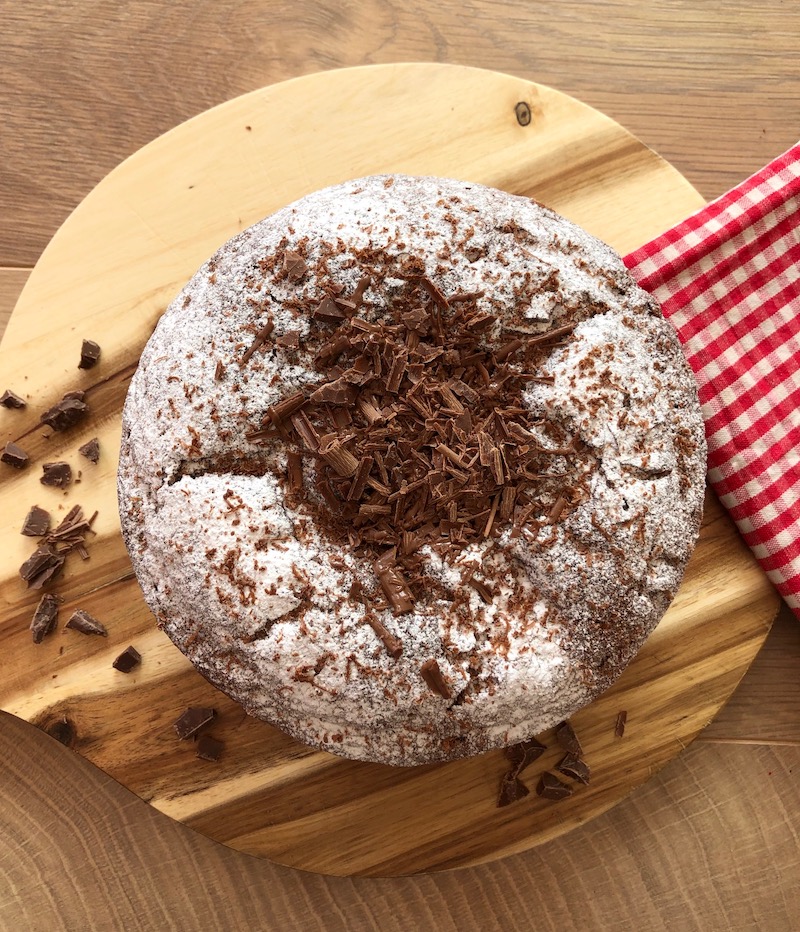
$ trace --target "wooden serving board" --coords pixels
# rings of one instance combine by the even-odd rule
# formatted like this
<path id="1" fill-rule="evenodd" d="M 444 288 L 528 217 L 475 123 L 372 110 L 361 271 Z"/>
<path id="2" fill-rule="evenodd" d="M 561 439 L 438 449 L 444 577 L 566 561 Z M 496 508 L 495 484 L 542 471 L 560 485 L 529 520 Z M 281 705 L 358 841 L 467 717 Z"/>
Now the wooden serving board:
<path id="1" fill-rule="evenodd" d="M 18 302 L 0 350 L 1 382 L 28 399 L 26 411 L 0 411 L 0 438 L 17 440 L 32 456 L 32 466 L 21 472 L 0 465 L 0 639 L 0 701 L 2 708 L 52 733 L 161 811 L 235 848 L 300 868 L 334 874 L 388 875 L 465 866 L 532 847 L 605 811 L 680 751 L 719 710 L 755 656 L 777 611 L 778 598 L 714 498 L 709 495 L 700 543 L 674 605 L 617 686 L 572 719 L 593 772 L 592 783 L 558 804 L 531 796 L 502 810 L 496 807 L 498 784 L 506 765 L 500 751 L 449 764 L 404 769 L 348 761 L 306 748 L 245 713 L 204 681 L 156 627 L 131 574 L 117 519 L 115 485 L 121 406 L 140 352 L 164 308 L 201 263 L 228 237 L 302 194 L 350 177 L 384 171 L 437 174 L 486 183 L 545 202 L 625 253 L 670 226 L 704 202 L 680 174 L 613 121 L 564 94 L 513 77 L 456 66 L 407 64 L 350 69 L 302 78 L 251 93 L 204 113 L 147 146 L 113 171 L 73 213 L 44 252 Z M 18 534 L 27 509 L 36 502 L 61 517 L 74 502 L 99 513 L 87 563 L 72 555 L 53 589 L 64 598 L 58 631 L 34 646 L 27 627 L 40 593 L 27 592 L 16 571 L 36 542 Z M 178 741 L 171 724 L 188 705 L 214 706 L 220 714 L 211 732 L 225 742 L 224 756 L 215 764 L 197 759 L 192 741 Z M 87 423 L 59 435 L 37 425 L 39 415 L 67 390 L 85 388 L 92 413 Z M 63 492 L 40 485 L 41 462 L 63 458 L 82 471 L 82 481 Z M 63 622 L 80 606 L 107 624 L 108 639 L 63 630 Z M 143 664 L 129 676 L 112 669 L 111 660 L 130 643 L 141 652 Z M 76 369 L 82 337 L 101 343 L 100 366 L 87 372 Z M 95 435 L 100 438 L 101 461 L 94 467 L 77 455 L 77 447 Z M 560 756 L 554 747 L 524 775 L 530 786 Z M 619 710 L 629 713 L 624 738 L 615 738 L 614 725 Z M 521 126 L 514 109 L 521 101 L 531 110 L 531 122 Z"/>

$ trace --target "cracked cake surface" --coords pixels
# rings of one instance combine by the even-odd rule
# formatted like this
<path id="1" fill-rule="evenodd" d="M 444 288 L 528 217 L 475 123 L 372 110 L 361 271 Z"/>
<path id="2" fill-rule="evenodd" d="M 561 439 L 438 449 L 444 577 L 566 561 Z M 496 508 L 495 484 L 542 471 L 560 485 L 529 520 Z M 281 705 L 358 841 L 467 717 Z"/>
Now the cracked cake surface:
<path id="1" fill-rule="evenodd" d="M 234 237 L 203 265 L 168 308 L 145 348 L 125 404 L 118 487 L 123 534 L 146 600 L 166 633 L 210 681 L 246 708 L 304 742 L 352 758 L 404 765 L 451 759 L 520 741 L 570 716 L 614 682 L 660 619 L 676 592 L 698 534 L 704 489 L 705 441 L 695 383 L 674 333 L 653 298 L 636 285 L 613 250 L 544 206 L 479 184 L 389 174 L 358 179 L 308 195 Z"/>

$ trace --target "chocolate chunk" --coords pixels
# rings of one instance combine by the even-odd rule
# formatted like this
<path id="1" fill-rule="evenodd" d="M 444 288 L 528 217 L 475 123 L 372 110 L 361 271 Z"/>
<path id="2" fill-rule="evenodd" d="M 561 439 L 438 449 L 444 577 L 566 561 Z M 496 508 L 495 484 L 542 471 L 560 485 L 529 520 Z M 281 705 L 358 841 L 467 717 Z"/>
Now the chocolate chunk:
<path id="1" fill-rule="evenodd" d="M 42 596 L 33 616 L 30 626 L 33 642 L 37 644 L 55 629 L 57 623 L 58 607 L 61 600 L 57 597 L 49 593 Z"/>
<path id="2" fill-rule="evenodd" d="M 339 323 L 346 318 L 344 311 L 343 312 L 332 297 L 325 297 L 312 313 L 313 317 L 324 322 L 333 323 Z"/>
<path id="3" fill-rule="evenodd" d="M 100 454 L 99 441 L 96 437 L 79 447 L 78 452 L 85 457 L 92 463 L 97 464 Z"/>
<path id="4" fill-rule="evenodd" d="M 224 744 L 219 740 L 209 735 L 201 735 L 197 743 L 196 757 L 208 761 L 215 762 L 219 759 L 224 749 Z"/>
<path id="5" fill-rule="evenodd" d="M 196 707 L 188 707 L 175 722 L 173 726 L 180 740 L 185 739 L 194 735 L 213 720 L 216 715 L 216 711 L 212 708 Z"/>
<path id="6" fill-rule="evenodd" d="M 141 660 L 141 655 L 133 646 L 129 646 L 113 661 L 112 666 L 119 671 L 125 673 L 131 672 L 134 668 L 140 664 Z"/>
<path id="7" fill-rule="evenodd" d="M 99 361 L 101 350 L 99 345 L 95 342 L 90 340 L 84 339 L 82 343 L 80 360 L 78 368 L 83 369 L 89 369 L 94 367 Z"/>
<path id="8" fill-rule="evenodd" d="M 546 746 L 542 744 L 535 738 L 531 738 L 526 740 L 505 748 L 504 753 L 506 757 L 512 764 L 512 772 L 516 774 L 520 773 L 531 763 L 540 757 L 546 751 Z"/>
<path id="9" fill-rule="evenodd" d="M 578 757 L 582 757 L 583 751 L 580 743 L 570 723 L 565 721 L 559 724 L 554 731 L 559 744 L 567 751 Z"/>
<path id="10" fill-rule="evenodd" d="M 104 625 L 84 610 L 78 609 L 73 614 L 67 622 L 65 627 L 78 631 L 84 634 L 107 636 L 108 632 Z"/>
<path id="11" fill-rule="evenodd" d="M 9 409 L 21 409 L 26 407 L 27 405 L 26 401 L 21 397 L 9 389 L 6 389 L 0 397 L 0 405 L 1 405 Z"/>
<path id="12" fill-rule="evenodd" d="M 567 776 L 577 780 L 582 783 L 588 785 L 590 778 L 590 769 L 587 763 L 579 757 L 571 753 L 567 753 L 559 763 L 555 769 Z"/>
<path id="13" fill-rule="evenodd" d="M 615 726 L 615 736 L 620 738 L 623 737 L 627 720 L 627 712 L 623 710 L 618 713 Z"/>
<path id="14" fill-rule="evenodd" d="M 529 795 L 530 790 L 518 777 L 516 771 L 510 771 L 504 775 L 501 781 L 499 795 L 497 803 L 497 807 L 504 807 Z"/>
<path id="15" fill-rule="evenodd" d="M 307 270 L 307 265 L 303 257 L 296 252 L 288 250 L 284 253 L 283 265 L 288 281 L 295 283 L 299 282 L 303 277 Z"/>
<path id="16" fill-rule="evenodd" d="M 56 551 L 47 543 L 38 548 L 21 566 L 19 572 L 22 579 L 27 583 L 29 588 L 38 589 L 57 575 L 63 567 L 65 560 L 65 555 Z"/>
<path id="17" fill-rule="evenodd" d="M 12 441 L 8 441 L 5 445 L 3 452 L 0 456 L 0 461 L 17 469 L 21 469 L 28 465 L 29 457 L 26 452 Z"/>
<path id="18" fill-rule="evenodd" d="M 284 348 L 298 348 L 300 345 L 300 331 L 294 330 L 290 331 L 287 331 L 276 339 L 275 343 Z"/>
<path id="19" fill-rule="evenodd" d="M 88 411 L 88 406 L 81 397 L 75 397 L 76 393 L 67 393 L 63 398 L 44 413 L 41 418 L 41 422 L 51 427 L 54 431 L 59 432 L 67 430 L 84 418 Z"/>
<path id="20" fill-rule="evenodd" d="M 50 513 L 34 504 L 31 508 L 26 517 L 21 530 L 21 534 L 32 537 L 42 537 L 48 532 L 50 525 Z"/>
<path id="21" fill-rule="evenodd" d="M 568 797 L 573 794 L 573 788 L 567 784 L 563 783 L 560 779 L 550 772 L 545 772 L 540 779 L 536 791 L 538 796 L 552 800 L 560 800 Z"/>
<path id="22" fill-rule="evenodd" d="M 40 478 L 40 482 L 44 485 L 53 487 L 64 488 L 72 481 L 72 471 L 70 466 L 67 462 L 59 461 L 60 462 L 48 463 L 43 464 L 43 474 Z"/>
<path id="23" fill-rule="evenodd" d="M 423 678 L 430 689 L 445 699 L 449 699 L 452 696 L 450 690 L 442 675 L 436 659 L 430 659 L 422 664 L 420 671 Z"/>

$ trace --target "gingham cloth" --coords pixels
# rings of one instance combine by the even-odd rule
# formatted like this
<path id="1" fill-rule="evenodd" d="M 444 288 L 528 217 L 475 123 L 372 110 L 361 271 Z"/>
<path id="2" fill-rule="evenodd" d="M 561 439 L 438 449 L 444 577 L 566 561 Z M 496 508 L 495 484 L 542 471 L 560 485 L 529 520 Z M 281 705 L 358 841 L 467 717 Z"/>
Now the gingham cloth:
<path id="1" fill-rule="evenodd" d="M 709 452 L 709 480 L 765 571 L 795 613 L 800 617 L 800 142 L 749 179 L 654 240 L 624 258 L 633 277 L 659 300 L 666 316 L 675 327 L 698 382 Z"/>

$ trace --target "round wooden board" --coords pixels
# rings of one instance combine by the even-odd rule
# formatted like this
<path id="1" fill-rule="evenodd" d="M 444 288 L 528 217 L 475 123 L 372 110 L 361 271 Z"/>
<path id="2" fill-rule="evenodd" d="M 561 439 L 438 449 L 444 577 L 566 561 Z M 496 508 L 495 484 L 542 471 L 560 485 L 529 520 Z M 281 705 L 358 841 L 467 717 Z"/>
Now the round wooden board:
<path id="1" fill-rule="evenodd" d="M 207 684 L 155 626 L 132 575 L 117 523 L 115 483 L 121 405 L 141 349 L 166 305 L 206 257 L 236 232 L 303 194 L 349 177 L 384 171 L 436 174 L 482 182 L 543 201 L 626 253 L 699 207 L 704 201 L 679 173 L 609 118 L 552 89 L 493 72 L 444 65 L 408 64 L 350 69 L 301 78 L 248 94 L 201 115 L 146 146 L 111 173 L 80 205 L 56 235 L 29 278 L 0 348 L 2 382 L 28 398 L 27 411 L 0 411 L 0 437 L 22 443 L 34 465 L 22 472 L 1 468 L 0 537 L 5 558 L 0 577 L 2 665 L 1 707 L 57 736 L 158 809 L 234 848 L 300 868 L 334 874 L 389 875 L 460 867 L 530 848 L 604 812 L 681 750 L 718 711 L 756 655 L 777 609 L 778 598 L 714 498 L 709 494 L 700 542 L 673 607 L 616 686 L 572 719 L 593 772 L 592 783 L 558 804 L 531 796 L 502 810 L 496 807 L 497 786 L 506 766 L 501 751 L 445 765 L 403 769 L 352 762 L 306 748 L 252 718 Z M 39 594 L 26 591 L 16 572 L 35 542 L 18 534 L 25 512 L 35 502 L 60 515 L 75 502 L 99 513 L 87 563 L 73 555 L 55 589 L 65 599 L 58 632 L 34 646 L 27 628 Z M 192 742 L 178 742 L 171 724 L 188 705 L 214 706 L 220 714 L 212 732 L 226 743 L 218 764 L 197 760 Z M 36 422 L 43 409 L 73 388 L 85 388 L 93 416 L 86 425 L 48 438 Z M 84 479 L 63 493 L 39 485 L 40 462 L 66 458 Z M 106 622 L 108 640 L 63 630 L 63 620 L 79 606 Z M 104 349 L 100 366 L 86 373 L 75 368 L 83 337 L 97 340 Z M 130 643 L 142 653 L 142 666 L 128 677 L 112 669 L 111 660 Z M 97 435 L 103 452 L 97 467 L 78 457 L 77 447 Z M 555 746 L 524 775 L 529 785 L 560 756 Z M 522 127 L 514 114 L 520 100 L 529 106 L 533 121 Z M 625 737 L 614 738 L 618 711 L 629 713 Z"/>

